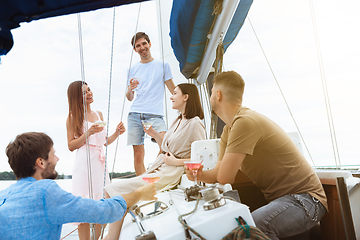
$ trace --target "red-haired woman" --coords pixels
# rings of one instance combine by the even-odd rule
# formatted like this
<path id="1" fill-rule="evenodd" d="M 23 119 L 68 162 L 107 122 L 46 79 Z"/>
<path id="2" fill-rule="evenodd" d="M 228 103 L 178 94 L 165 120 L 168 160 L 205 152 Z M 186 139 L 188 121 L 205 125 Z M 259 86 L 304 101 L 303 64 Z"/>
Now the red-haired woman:
<path id="1" fill-rule="evenodd" d="M 69 85 L 68 90 L 69 115 L 66 122 L 67 132 L 68 147 L 70 151 L 77 150 L 73 168 L 72 181 L 72 193 L 77 196 L 99 200 L 103 197 L 104 176 L 105 174 L 105 184 L 109 184 L 109 176 L 108 172 L 105 168 L 105 157 L 103 147 L 106 143 L 106 131 L 101 123 L 97 123 L 97 121 L 103 121 L 103 117 L 101 111 L 93 111 L 90 106 L 94 101 L 92 92 L 86 83 L 82 81 L 75 81 Z M 90 227 L 89 223 L 81 223 L 78 228 L 79 236 L 80 239 L 90 239 Z M 125 127 L 121 121 L 117 126 L 116 130 L 107 140 L 110 145 L 117 137 L 125 132 Z M 101 225 L 96 224 L 96 240 L 100 236 Z M 91 183 L 87 180 L 91 177 Z M 87 164 L 90 159 L 90 166 Z"/>

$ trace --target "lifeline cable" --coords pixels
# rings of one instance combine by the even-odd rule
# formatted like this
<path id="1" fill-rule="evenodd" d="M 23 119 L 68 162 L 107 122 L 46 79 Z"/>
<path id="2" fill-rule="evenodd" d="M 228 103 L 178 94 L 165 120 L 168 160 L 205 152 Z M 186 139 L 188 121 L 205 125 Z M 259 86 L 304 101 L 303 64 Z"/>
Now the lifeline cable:
<path id="1" fill-rule="evenodd" d="M 305 142 L 295 119 L 289 106 L 284 95 L 279 83 L 278 82 L 274 72 L 267 57 L 263 48 L 258 37 L 250 20 L 250 18 L 248 15 L 248 19 L 255 36 L 262 51 L 272 74 L 280 92 L 286 105 L 289 112 L 297 129 L 302 140 L 306 149 L 313 164 L 313 166 L 317 167 L 316 166 L 315 163 Z"/>
<path id="2" fill-rule="evenodd" d="M 341 170 L 341 165 L 338 147 L 336 138 L 334 122 L 333 121 L 330 102 L 329 96 L 327 88 L 327 83 L 325 75 L 324 67 L 322 59 L 322 55 L 319 40 L 315 16 L 313 4 L 312 0 L 309 0 L 310 9 L 311 13 L 313 28 L 316 46 L 319 66 L 322 83 L 324 98 L 326 108 L 329 127 L 333 150 L 335 163 L 337 168 Z"/>

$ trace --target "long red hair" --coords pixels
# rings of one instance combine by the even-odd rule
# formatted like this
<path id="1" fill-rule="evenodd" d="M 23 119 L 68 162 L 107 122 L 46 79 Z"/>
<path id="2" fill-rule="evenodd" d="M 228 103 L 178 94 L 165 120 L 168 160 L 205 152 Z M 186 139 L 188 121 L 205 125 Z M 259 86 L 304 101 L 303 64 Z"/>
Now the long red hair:
<path id="1" fill-rule="evenodd" d="M 68 118 L 72 117 L 74 126 L 75 134 L 78 138 L 79 137 L 83 134 L 84 112 L 83 95 L 82 91 L 82 87 L 83 85 L 87 85 L 87 83 L 83 81 L 73 81 L 69 86 L 67 92 L 69 107 L 69 111 Z"/>

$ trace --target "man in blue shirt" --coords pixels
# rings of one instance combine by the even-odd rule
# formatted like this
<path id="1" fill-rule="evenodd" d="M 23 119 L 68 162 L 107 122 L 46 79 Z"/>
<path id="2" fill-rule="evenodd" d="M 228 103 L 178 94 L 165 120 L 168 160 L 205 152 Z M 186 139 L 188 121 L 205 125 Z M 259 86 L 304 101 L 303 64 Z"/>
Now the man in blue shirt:
<path id="1" fill-rule="evenodd" d="M 140 200 L 151 200 L 155 199 L 155 188 L 153 183 L 140 188 L 131 193 L 99 201 L 74 196 L 60 188 L 55 181 L 51 180 L 57 178 L 57 173 L 55 167 L 59 158 L 55 155 L 55 151 L 53 147 L 53 142 L 50 137 L 43 133 L 29 132 L 17 136 L 15 140 L 8 145 L 6 149 L 6 153 L 8 157 L 8 161 L 18 181 L 6 189 L 0 192 L 0 227 L 1 239 L 60 239 L 62 224 L 73 222 L 86 222 L 103 224 L 121 220 L 126 211 L 127 206 L 131 206 Z"/>

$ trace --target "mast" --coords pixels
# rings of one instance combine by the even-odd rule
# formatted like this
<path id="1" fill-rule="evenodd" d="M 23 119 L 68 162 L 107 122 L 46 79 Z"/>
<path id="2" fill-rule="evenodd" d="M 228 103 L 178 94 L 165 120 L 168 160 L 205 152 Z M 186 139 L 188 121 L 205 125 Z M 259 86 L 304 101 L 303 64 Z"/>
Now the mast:
<path id="1" fill-rule="evenodd" d="M 214 27 L 213 31 L 209 34 L 208 39 L 209 37 L 209 42 L 206 50 L 204 54 L 203 59 L 200 66 L 199 73 L 197 80 L 200 85 L 206 82 L 208 76 L 216 57 L 216 50 L 219 44 L 225 36 L 230 25 L 232 19 L 240 1 L 241 0 L 223 0 L 222 11 L 218 16 L 216 21 Z"/>

